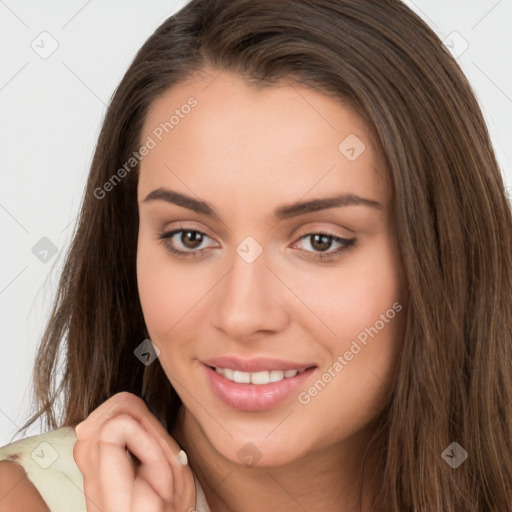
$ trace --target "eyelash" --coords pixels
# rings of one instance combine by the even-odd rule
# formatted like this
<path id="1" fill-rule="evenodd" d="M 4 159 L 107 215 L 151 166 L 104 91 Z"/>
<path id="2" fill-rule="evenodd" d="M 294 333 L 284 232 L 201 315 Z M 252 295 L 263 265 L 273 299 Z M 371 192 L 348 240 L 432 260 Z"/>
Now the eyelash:
<path id="1" fill-rule="evenodd" d="M 340 248 L 332 252 L 326 253 L 316 253 L 309 251 L 305 251 L 309 253 L 311 258 L 322 261 L 328 261 L 352 249 L 355 245 L 356 239 L 347 239 L 336 236 L 334 234 L 322 231 L 315 231 L 301 236 L 298 240 L 301 240 L 314 235 L 323 235 L 329 237 L 333 242 L 337 242 L 343 244 Z M 167 232 L 163 231 L 158 233 L 158 238 L 168 251 L 178 258 L 194 258 L 198 257 L 198 253 L 202 253 L 205 249 L 194 250 L 190 251 L 181 251 L 171 246 L 167 241 L 175 235 L 179 233 L 189 232 L 198 233 L 206 237 L 211 238 L 207 235 L 199 230 L 181 228 Z"/>

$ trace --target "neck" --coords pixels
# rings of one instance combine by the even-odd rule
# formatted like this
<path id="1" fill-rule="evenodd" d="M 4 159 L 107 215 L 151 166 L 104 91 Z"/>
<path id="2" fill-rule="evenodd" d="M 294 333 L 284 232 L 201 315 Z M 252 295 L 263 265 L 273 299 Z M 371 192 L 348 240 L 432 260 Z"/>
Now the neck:
<path id="1" fill-rule="evenodd" d="M 177 420 L 170 433 L 187 453 L 191 469 L 196 475 L 203 489 L 212 512 L 258 512 L 262 510 L 279 510 L 285 512 L 338 510 L 345 512 L 365 512 L 371 510 L 371 499 L 381 476 L 372 470 L 377 465 L 376 452 L 370 449 L 366 457 L 365 478 L 362 488 L 362 466 L 365 449 L 375 429 L 373 425 L 329 449 L 306 454 L 291 462 L 278 466 L 248 467 L 225 458 L 215 449 L 196 420 L 182 405 Z"/>

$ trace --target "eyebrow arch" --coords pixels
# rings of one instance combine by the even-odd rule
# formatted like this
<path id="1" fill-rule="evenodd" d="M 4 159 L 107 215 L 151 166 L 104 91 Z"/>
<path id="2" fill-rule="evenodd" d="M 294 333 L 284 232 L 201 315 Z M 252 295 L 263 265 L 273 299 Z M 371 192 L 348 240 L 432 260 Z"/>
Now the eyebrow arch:
<path id="1" fill-rule="evenodd" d="M 380 210 L 383 210 L 383 205 L 377 201 L 349 193 L 344 193 L 334 196 L 295 203 L 278 207 L 274 212 L 273 216 L 275 220 L 283 220 L 308 213 L 336 207 L 353 206 L 361 205 Z M 163 201 L 171 203 L 214 218 L 219 218 L 210 204 L 187 195 L 161 187 L 150 192 L 142 202 L 146 203 L 154 201 Z"/>

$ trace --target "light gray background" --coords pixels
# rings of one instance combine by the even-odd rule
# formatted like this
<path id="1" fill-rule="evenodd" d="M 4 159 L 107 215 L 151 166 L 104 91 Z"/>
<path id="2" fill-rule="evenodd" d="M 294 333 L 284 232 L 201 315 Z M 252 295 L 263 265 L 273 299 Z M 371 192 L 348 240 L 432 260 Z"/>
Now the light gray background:
<path id="1" fill-rule="evenodd" d="M 42 334 L 56 288 L 64 254 L 69 246 L 95 143 L 109 99 L 139 47 L 164 20 L 184 5 L 187 1 L 85 0 L 39 2 L 35 0 L 0 0 L 0 39 L 3 50 L 0 71 L 0 106 L 2 114 L 0 129 L 1 161 L 0 222 L 2 242 L 2 262 L 0 269 L 1 352 L 0 363 L 0 446 L 12 441 L 12 436 L 28 417 L 31 404 L 31 373 L 36 347 Z M 480 101 L 507 184 L 512 186 L 512 30 L 512 2 L 508 0 L 407 0 L 407 4 L 420 15 L 455 52 Z M 56 254 L 34 254 L 33 248 L 45 236 L 56 248 Z M 37 422 L 25 435 L 32 435 L 42 432 Z M 52 55 L 46 55 L 57 45 Z"/>

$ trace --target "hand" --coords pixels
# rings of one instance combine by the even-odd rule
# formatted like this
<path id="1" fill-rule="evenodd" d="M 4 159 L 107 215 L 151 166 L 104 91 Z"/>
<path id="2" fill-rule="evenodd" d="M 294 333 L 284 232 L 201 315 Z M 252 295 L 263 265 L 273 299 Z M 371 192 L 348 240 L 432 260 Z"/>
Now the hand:
<path id="1" fill-rule="evenodd" d="M 83 476 L 87 512 L 185 512 L 195 510 L 196 491 L 194 479 L 190 466 L 181 464 L 178 458 L 180 447 L 159 421 L 149 410 L 143 400 L 128 392 L 122 392 L 111 397 L 90 414 L 84 421 L 75 427 L 77 439 L 73 451 L 73 457 Z"/>

